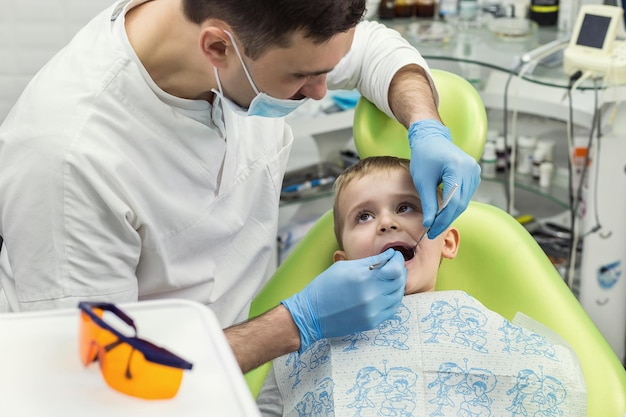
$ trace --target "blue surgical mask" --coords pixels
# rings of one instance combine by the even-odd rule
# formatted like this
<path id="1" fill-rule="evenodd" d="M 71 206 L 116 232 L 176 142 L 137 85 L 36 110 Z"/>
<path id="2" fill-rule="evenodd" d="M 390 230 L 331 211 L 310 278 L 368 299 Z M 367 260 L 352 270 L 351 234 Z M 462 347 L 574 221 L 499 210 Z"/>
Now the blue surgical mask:
<path id="1" fill-rule="evenodd" d="M 239 51 L 233 36 L 227 31 L 225 31 L 232 41 L 235 51 L 242 65 L 245 74 L 252 88 L 256 94 L 255 98 L 251 102 L 247 110 L 241 109 L 242 113 L 247 116 L 258 116 L 276 118 L 284 117 L 294 111 L 308 100 L 306 97 L 300 100 L 286 99 L 278 99 L 259 91 L 252 79 Z M 223 100 L 225 98 L 216 66 L 214 71 L 219 90 L 218 94 Z"/>

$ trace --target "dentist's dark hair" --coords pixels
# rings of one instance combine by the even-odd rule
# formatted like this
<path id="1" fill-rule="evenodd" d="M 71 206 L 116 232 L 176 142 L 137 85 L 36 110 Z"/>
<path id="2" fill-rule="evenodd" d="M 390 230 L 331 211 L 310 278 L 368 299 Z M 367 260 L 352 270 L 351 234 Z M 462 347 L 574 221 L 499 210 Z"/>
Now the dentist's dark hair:
<path id="1" fill-rule="evenodd" d="M 236 36 L 243 45 L 245 54 L 252 59 L 258 59 L 269 47 L 288 47 L 292 35 L 297 32 L 319 44 L 326 42 L 335 35 L 350 30 L 361 20 L 365 11 L 366 0 L 183 0 L 183 12 L 187 19 L 196 24 L 200 24 L 211 18 L 222 20 L 230 25 Z"/>

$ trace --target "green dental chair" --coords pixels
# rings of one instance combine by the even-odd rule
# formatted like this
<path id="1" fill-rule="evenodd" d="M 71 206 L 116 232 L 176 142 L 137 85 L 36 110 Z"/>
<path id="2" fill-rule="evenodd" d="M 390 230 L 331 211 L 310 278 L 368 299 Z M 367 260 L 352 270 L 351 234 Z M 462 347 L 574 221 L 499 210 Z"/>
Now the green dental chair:
<path id="1" fill-rule="evenodd" d="M 543 251 L 532 237 L 515 219 L 498 207 L 472 201 L 467 210 L 454 222 L 461 234 L 461 243 L 455 260 L 444 260 L 440 268 L 437 290 L 457 289 L 466 291 L 489 308 L 512 320 L 517 312 L 521 312 L 553 330 L 571 345 L 580 360 L 588 390 L 588 417 L 623 417 L 626 412 L 626 372 L 614 352 L 573 295 Z M 337 246 L 333 230 L 333 217 L 330 211 L 321 217 L 279 268 L 252 303 L 249 317 L 255 317 L 279 304 L 281 300 L 298 291 L 330 265 Z M 459 76 L 445 71 L 433 70 L 432 74 L 440 96 L 439 111 L 443 121 L 450 129 L 454 143 L 478 160 L 485 142 L 487 126 L 486 113 L 480 97 L 471 84 Z M 388 117 L 362 97 L 355 110 L 354 135 L 357 149 L 361 157 L 385 154 L 408 157 L 409 151 L 406 129 Z M 245 375 L 253 396 L 257 395 L 270 365 L 265 365 Z"/>

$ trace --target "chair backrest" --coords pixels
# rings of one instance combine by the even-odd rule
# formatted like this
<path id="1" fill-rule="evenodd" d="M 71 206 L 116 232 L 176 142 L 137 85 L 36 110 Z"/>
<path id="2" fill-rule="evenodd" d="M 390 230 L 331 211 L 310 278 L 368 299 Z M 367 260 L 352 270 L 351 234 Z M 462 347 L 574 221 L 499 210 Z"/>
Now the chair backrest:
<path id="1" fill-rule="evenodd" d="M 473 86 L 465 79 L 453 73 L 436 69 L 432 69 L 431 73 L 439 95 L 439 113 L 444 124 L 450 129 L 453 142 L 471 156 L 478 161 L 482 155 L 487 133 L 487 118 L 486 111 L 480 96 Z M 361 98 L 356 106 L 354 121 L 354 135 L 356 148 L 359 154 L 363 158 L 376 155 L 392 155 L 406 158 L 410 158 L 410 150 L 407 138 L 407 129 L 395 120 L 391 119 L 368 100 Z"/>

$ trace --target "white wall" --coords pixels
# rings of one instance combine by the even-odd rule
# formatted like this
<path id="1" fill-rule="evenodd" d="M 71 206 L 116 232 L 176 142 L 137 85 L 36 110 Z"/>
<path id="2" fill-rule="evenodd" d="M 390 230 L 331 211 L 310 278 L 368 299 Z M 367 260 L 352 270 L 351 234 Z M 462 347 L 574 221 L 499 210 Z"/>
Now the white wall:
<path id="1" fill-rule="evenodd" d="M 69 42 L 73 35 L 95 15 L 111 4 L 115 0 L 0 0 L 0 122 L 4 120 L 7 114 L 30 79 L 56 52 Z"/>

